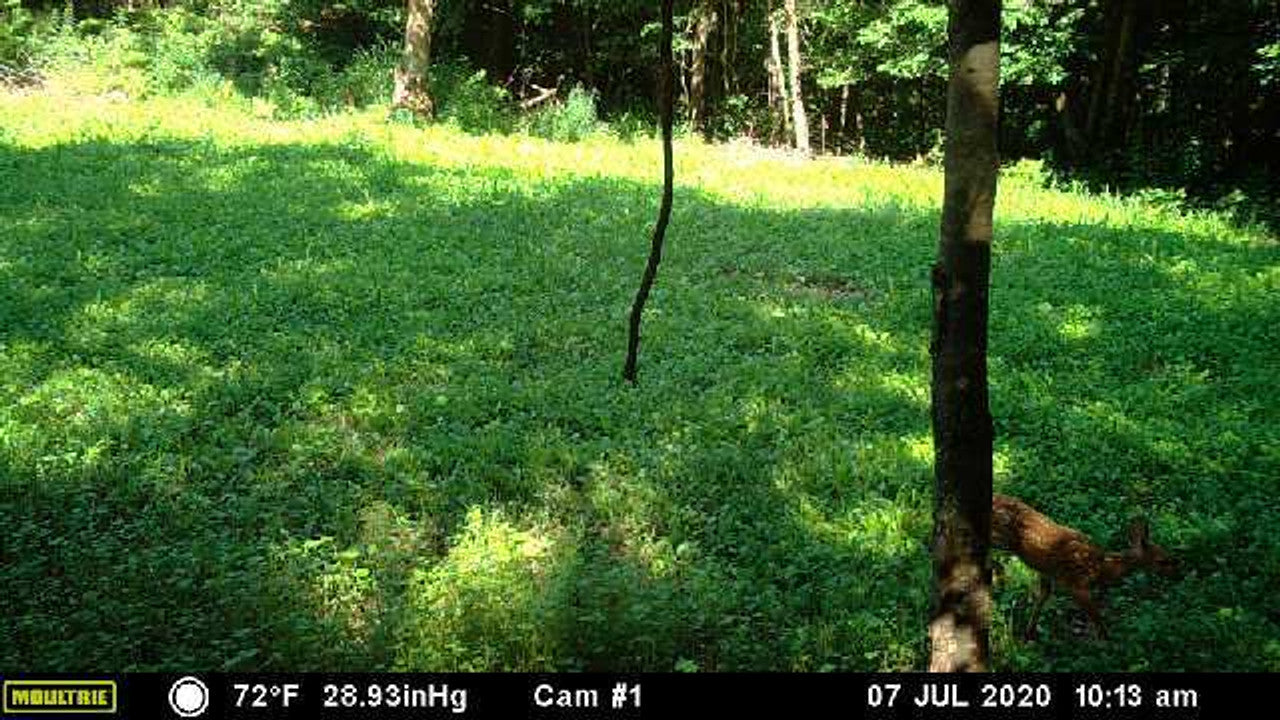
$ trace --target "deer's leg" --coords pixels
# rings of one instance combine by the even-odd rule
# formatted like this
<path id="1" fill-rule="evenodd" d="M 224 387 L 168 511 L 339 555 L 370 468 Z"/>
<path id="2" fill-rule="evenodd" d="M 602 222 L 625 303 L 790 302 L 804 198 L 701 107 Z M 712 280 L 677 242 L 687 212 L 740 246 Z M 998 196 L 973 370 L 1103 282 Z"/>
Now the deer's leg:
<path id="1" fill-rule="evenodd" d="M 1092 597 L 1089 587 L 1085 585 L 1071 587 L 1071 593 L 1074 600 L 1088 615 L 1091 622 L 1096 629 L 1099 637 L 1102 639 L 1107 639 L 1107 634 L 1105 626 L 1102 621 L 1098 606 Z"/>
<path id="2" fill-rule="evenodd" d="M 1024 636 L 1026 641 L 1034 641 L 1038 635 L 1037 624 L 1039 615 L 1044 604 L 1052 592 L 1053 588 L 1053 579 L 1048 575 L 1041 573 L 1033 607 Z"/>

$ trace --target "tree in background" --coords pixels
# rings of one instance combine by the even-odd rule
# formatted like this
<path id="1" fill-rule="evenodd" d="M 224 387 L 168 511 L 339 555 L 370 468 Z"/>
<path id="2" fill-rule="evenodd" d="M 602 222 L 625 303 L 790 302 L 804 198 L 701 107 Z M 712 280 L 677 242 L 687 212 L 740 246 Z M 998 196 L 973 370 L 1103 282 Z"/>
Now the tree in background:
<path id="1" fill-rule="evenodd" d="M 737 58 L 737 50 L 740 36 L 738 25 L 745 8 L 746 0 L 723 0 L 723 17 L 722 21 L 723 35 L 720 56 L 722 86 L 726 96 L 734 94 L 737 90 L 738 85 Z"/>
<path id="2" fill-rule="evenodd" d="M 772 119 L 771 125 L 774 131 L 772 137 L 773 143 L 788 142 L 791 125 L 791 107 L 781 50 L 779 23 L 771 5 L 767 16 L 769 40 L 769 54 L 766 63 L 768 78 L 768 104 Z M 783 134 L 777 133 L 780 128 Z"/>
<path id="3" fill-rule="evenodd" d="M 690 124 L 694 130 L 701 133 L 706 131 L 706 118 L 707 70 L 710 38 L 717 25 L 718 15 L 715 0 L 697 0 L 692 12 L 692 26 L 689 92 L 689 116 Z"/>
<path id="4" fill-rule="evenodd" d="M 929 629 L 932 671 L 979 671 L 987 668 L 989 652 L 990 584 L 989 548 L 992 500 L 993 429 L 988 397 L 987 367 L 988 296 L 993 213 L 998 169 L 997 137 L 1001 0 L 951 0 L 948 25 L 950 76 L 947 99 L 944 193 L 938 259 L 933 271 L 934 332 L 933 337 L 932 417 L 935 452 L 934 597 Z"/>
<path id="5" fill-rule="evenodd" d="M 790 98 L 792 105 L 792 117 L 795 134 L 795 147 L 806 155 L 810 153 L 809 127 L 804 103 L 801 80 L 802 70 L 802 56 L 798 14 L 795 0 L 785 0 L 784 4 L 788 54 L 790 89 Z"/>
<path id="6" fill-rule="evenodd" d="M 427 118 L 433 116 L 434 108 L 429 81 L 432 21 L 434 13 L 435 0 L 407 0 L 404 42 L 400 63 L 395 71 L 394 80 L 393 107 L 409 110 L 417 116 Z"/>

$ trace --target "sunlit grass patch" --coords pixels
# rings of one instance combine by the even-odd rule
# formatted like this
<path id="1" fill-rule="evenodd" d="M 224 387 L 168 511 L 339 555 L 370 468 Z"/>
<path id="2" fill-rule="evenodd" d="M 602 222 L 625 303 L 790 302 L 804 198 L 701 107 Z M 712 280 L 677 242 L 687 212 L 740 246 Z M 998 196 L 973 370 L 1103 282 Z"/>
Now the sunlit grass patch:
<path id="1" fill-rule="evenodd" d="M 561 646 L 567 618 L 557 616 L 571 608 L 566 598 L 559 596 L 572 588 L 566 565 L 572 562 L 572 550 L 544 531 L 517 529 L 499 514 L 488 517 L 479 509 L 469 511 L 459 534 L 441 563 L 412 575 L 407 592 L 410 619 L 405 624 L 404 652 L 397 660 L 397 667 L 457 671 L 553 668 L 566 649 Z"/>

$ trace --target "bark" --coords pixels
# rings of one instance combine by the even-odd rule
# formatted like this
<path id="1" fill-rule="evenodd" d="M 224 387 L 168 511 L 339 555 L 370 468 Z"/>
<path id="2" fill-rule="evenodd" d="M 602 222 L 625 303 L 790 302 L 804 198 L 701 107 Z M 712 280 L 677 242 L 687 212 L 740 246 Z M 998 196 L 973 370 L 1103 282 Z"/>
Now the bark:
<path id="1" fill-rule="evenodd" d="M 736 64 L 737 60 L 738 26 L 739 14 L 737 8 L 737 0 L 728 0 L 724 3 L 722 24 L 723 32 L 720 61 L 724 95 L 729 96 L 733 95 L 737 87 Z"/>
<path id="2" fill-rule="evenodd" d="M 674 92 L 673 29 L 673 0 L 662 0 L 662 28 L 658 84 L 658 104 L 661 128 L 664 169 L 662 194 L 658 217 L 653 232 L 649 257 L 630 313 L 628 346 L 623 373 L 624 380 L 634 385 L 637 378 L 637 368 L 641 321 L 644 307 L 655 281 L 661 259 L 666 230 L 670 219 L 673 197 L 673 136 Z"/>
<path id="3" fill-rule="evenodd" d="M 795 0 L 784 0 L 785 11 L 790 87 L 790 98 L 792 105 L 793 126 L 795 130 L 795 147 L 804 154 L 810 154 L 809 129 L 802 96 L 801 83 L 801 73 L 802 63 L 800 43 L 799 23 Z"/>
<path id="4" fill-rule="evenodd" d="M 980 671 L 989 665 L 990 568 L 988 559 L 992 500 L 992 420 L 989 409 L 986 362 L 990 252 L 998 160 L 997 148 L 1000 0 L 951 0 L 949 21 L 950 71 L 946 118 L 945 185 L 938 260 L 933 270 L 934 331 L 932 346 L 932 416 L 935 453 L 934 595 L 929 629 L 932 671 Z"/>
<path id="5" fill-rule="evenodd" d="M 844 146 L 847 139 L 847 118 L 849 102 L 849 95 L 850 87 L 848 83 L 841 85 L 841 91 L 838 115 L 839 119 L 839 138 L 837 155 L 839 152 L 839 148 Z"/>
<path id="6" fill-rule="evenodd" d="M 401 59 L 394 76 L 395 83 L 392 106 L 409 110 L 419 117 L 428 118 L 435 112 L 429 84 L 431 30 L 435 0 L 407 0 L 405 39 Z"/>
<path id="7" fill-rule="evenodd" d="M 1110 79 L 1101 121 L 1101 131 L 1104 138 L 1111 139 L 1115 135 L 1117 115 L 1124 116 L 1127 109 L 1119 107 L 1121 89 L 1127 82 L 1127 71 L 1136 27 L 1137 13 L 1137 0 L 1126 0 L 1123 8 L 1119 32 L 1119 38 L 1109 75 Z"/>
<path id="8" fill-rule="evenodd" d="M 767 66 L 769 81 L 769 103 L 774 120 L 774 141 L 778 143 L 777 128 L 781 127 L 785 136 L 790 135 L 790 105 L 780 49 L 780 33 L 776 16 L 770 7 L 768 15 L 770 42 L 770 54 Z"/>
<path id="9" fill-rule="evenodd" d="M 702 0 L 695 9 L 694 29 L 692 38 L 689 101 L 690 123 L 695 131 L 704 133 L 706 121 L 707 63 L 709 41 L 718 21 L 717 10 L 713 0 Z"/>
<path id="10" fill-rule="evenodd" d="M 863 114 L 864 104 L 864 93 L 860 90 L 851 90 L 853 109 L 853 129 L 858 154 L 865 157 L 867 153 L 867 147 L 864 116 Z"/>

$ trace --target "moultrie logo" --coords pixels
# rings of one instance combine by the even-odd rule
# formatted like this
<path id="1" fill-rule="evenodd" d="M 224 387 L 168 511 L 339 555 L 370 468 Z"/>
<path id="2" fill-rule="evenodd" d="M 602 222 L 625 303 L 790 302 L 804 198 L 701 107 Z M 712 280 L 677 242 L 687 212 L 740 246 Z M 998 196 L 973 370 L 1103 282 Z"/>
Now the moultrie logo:
<path id="1" fill-rule="evenodd" d="M 115 713 L 117 709 L 117 686 L 114 680 L 57 680 L 23 679 L 19 680 L 5 680 L 3 684 L 3 712 L 7 715 L 87 713 Z"/>

